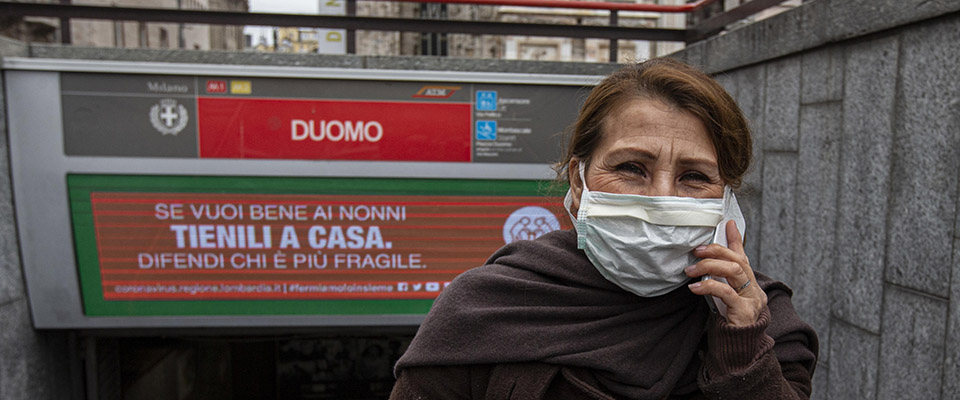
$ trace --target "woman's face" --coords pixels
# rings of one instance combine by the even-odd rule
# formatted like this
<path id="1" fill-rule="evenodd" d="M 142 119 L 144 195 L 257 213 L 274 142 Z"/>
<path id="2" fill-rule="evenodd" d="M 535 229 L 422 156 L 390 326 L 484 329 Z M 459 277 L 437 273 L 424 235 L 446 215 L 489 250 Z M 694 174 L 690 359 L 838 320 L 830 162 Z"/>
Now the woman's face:
<path id="1" fill-rule="evenodd" d="M 603 123 L 601 138 L 584 173 L 588 188 L 592 191 L 653 196 L 671 196 L 705 198 L 719 198 L 723 196 L 724 183 L 720 177 L 716 152 L 703 124 L 694 114 L 658 100 L 635 98 L 620 104 Z M 574 159 L 569 164 L 569 177 L 574 197 L 573 213 L 578 209 L 582 185 L 580 181 L 578 160 Z"/>

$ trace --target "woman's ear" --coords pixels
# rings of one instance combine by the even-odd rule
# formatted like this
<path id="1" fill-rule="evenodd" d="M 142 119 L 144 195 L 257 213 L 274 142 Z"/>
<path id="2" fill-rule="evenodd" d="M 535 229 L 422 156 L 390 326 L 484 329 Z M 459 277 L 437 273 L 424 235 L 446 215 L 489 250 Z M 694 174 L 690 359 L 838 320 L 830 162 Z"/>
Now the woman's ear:
<path id="1" fill-rule="evenodd" d="M 573 158 L 569 162 L 567 167 L 568 179 L 572 196 L 572 205 L 569 211 L 576 217 L 582 192 L 583 183 L 580 178 L 579 167 L 580 160 Z"/>

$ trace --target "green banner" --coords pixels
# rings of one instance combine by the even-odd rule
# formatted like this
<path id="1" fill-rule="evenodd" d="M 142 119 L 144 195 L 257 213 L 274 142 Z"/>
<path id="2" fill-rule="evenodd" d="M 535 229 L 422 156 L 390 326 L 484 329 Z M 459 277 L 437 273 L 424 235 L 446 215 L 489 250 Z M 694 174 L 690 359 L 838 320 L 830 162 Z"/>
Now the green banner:
<path id="1" fill-rule="evenodd" d="M 461 271 L 481 265 L 486 256 L 506 241 L 533 238 L 550 230 L 570 227 L 557 203 L 565 188 L 548 181 L 518 180 L 334 178 L 87 175 L 71 174 L 67 177 L 79 275 L 86 316 L 291 315 L 396 315 L 425 314 L 444 285 Z M 544 218 L 520 218 L 516 213 L 550 209 Z M 323 253 L 325 263 L 320 267 L 315 255 Z M 231 233 L 242 232 L 238 247 Z M 403 215 L 403 220 L 390 220 L 389 215 Z M 283 264 L 275 262 L 281 253 L 286 258 Z M 342 227 L 347 236 L 336 236 Z"/>

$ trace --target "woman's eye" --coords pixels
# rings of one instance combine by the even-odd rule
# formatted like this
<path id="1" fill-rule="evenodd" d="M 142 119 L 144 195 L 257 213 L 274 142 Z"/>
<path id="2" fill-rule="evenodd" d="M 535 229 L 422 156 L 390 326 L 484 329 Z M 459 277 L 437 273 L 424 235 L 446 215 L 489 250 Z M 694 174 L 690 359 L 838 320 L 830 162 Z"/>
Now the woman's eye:
<path id="1" fill-rule="evenodd" d="M 690 173 L 684 174 L 681 178 L 681 180 L 689 180 L 701 182 L 710 182 L 710 179 L 705 175 L 701 173 L 693 172 L 694 173 Z"/>
<path id="2" fill-rule="evenodd" d="M 624 163 L 620 164 L 616 167 L 617 171 L 624 172 L 632 174 L 645 175 L 645 172 L 641 166 L 637 164 L 633 163 Z"/>

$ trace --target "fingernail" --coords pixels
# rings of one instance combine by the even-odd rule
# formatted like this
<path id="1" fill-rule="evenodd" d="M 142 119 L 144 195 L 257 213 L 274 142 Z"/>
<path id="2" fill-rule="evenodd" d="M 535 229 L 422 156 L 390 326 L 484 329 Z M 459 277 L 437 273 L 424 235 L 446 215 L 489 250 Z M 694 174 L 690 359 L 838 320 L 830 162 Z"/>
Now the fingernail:
<path id="1" fill-rule="evenodd" d="M 687 286 L 691 289 L 695 289 L 700 288 L 701 284 L 701 282 L 696 282 Z"/>
<path id="2" fill-rule="evenodd" d="M 702 245 L 695 248 L 695 251 L 702 251 L 706 249 L 708 247 L 706 246 Z"/>
<path id="3" fill-rule="evenodd" d="M 683 268 L 686 273 L 690 273 L 694 271 L 696 268 L 696 264 Z"/>

